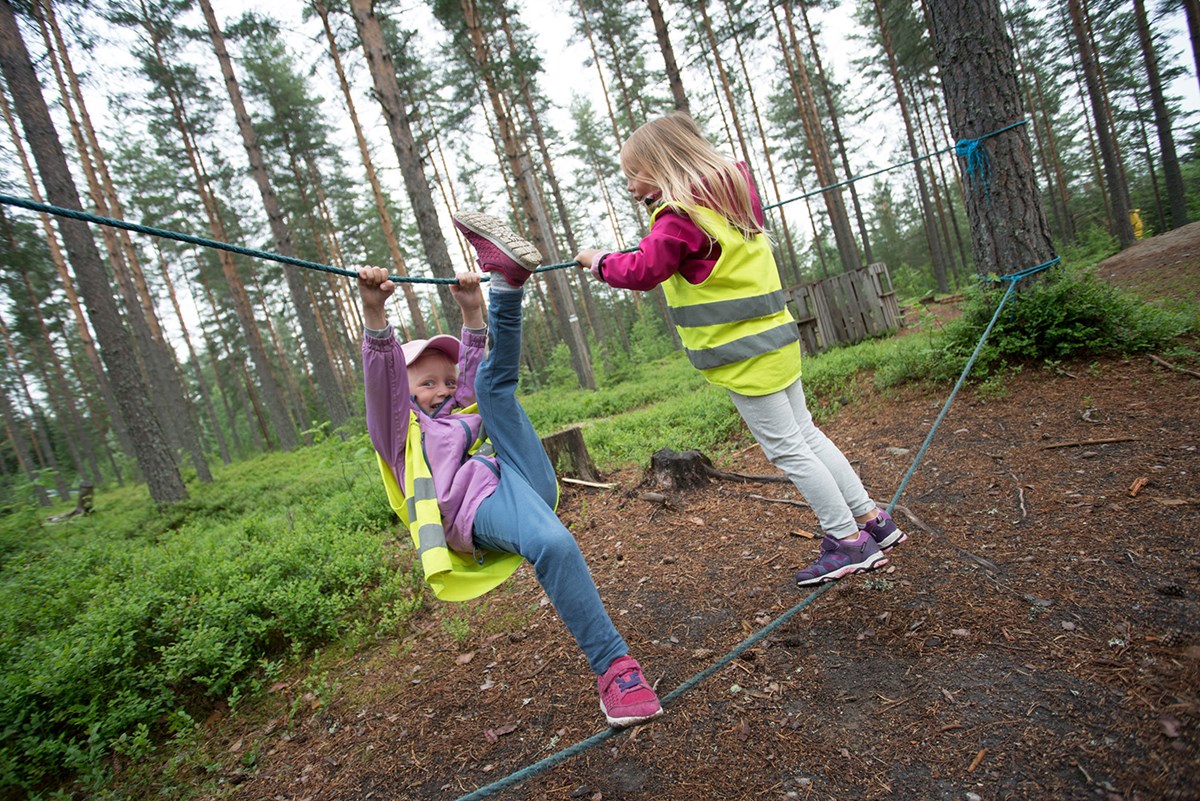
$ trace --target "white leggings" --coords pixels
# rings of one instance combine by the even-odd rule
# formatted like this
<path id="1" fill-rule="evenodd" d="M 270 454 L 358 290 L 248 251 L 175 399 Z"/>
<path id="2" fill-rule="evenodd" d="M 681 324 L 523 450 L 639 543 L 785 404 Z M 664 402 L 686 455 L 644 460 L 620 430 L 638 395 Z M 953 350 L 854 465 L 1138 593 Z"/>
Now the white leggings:
<path id="1" fill-rule="evenodd" d="M 815 426 L 807 406 L 800 378 L 787 388 L 765 396 L 748 396 L 729 391 L 734 404 L 769 460 L 786 474 L 815 513 L 825 533 L 841 539 L 858 533 L 855 517 L 873 512 L 876 507 L 848 460 L 830 439 Z"/>

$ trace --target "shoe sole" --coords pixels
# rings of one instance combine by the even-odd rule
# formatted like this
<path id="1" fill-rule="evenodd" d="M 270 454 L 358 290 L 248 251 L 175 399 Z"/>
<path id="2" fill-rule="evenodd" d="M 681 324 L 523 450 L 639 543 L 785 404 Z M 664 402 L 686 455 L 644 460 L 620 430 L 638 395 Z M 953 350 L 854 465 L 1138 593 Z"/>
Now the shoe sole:
<path id="1" fill-rule="evenodd" d="M 907 541 L 908 537 L 903 531 L 897 530 L 882 541 L 877 541 L 878 548 L 882 551 L 889 551 L 896 546 Z"/>
<path id="2" fill-rule="evenodd" d="M 487 215 L 475 212 L 464 212 L 453 217 L 454 224 L 465 231 L 473 233 L 486 239 L 501 250 L 506 255 L 531 272 L 542 262 L 542 256 L 536 247 L 518 235 L 501 222 Z"/>
<path id="3" fill-rule="evenodd" d="M 848 575 L 870 571 L 887 564 L 888 560 L 883 556 L 882 551 L 872 555 L 872 558 L 865 562 L 844 566 L 821 576 L 801 581 L 796 581 L 796 585 L 800 587 L 817 585 L 840 579 Z"/>
<path id="4" fill-rule="evenodd" d="M 608 725 L 613 728 L 625 728 L 655 719 L 663 714 L 663 710 L 660 706 L 653 714 L 646 715 L 623 717 L 613 717 L 609 715 L 607 710 L 601 702 L 601 708 L 605 715 Z"/>

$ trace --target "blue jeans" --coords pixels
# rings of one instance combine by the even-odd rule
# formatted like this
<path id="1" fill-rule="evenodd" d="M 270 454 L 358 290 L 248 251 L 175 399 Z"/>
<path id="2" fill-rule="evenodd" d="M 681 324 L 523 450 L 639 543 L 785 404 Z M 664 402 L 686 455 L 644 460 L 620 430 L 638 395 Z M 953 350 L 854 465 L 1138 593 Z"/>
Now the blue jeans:
<path id="1" fill-rule="evenodd" d="M 613 661 L 629 651 L 607 614 L 575 539 L 554 512 L 558 491 L 555 473 L 538 436 L 516 397 L 521 341 L 521 306 L 523 291 L 490 291 L 489 296 L 489 350 L 477 374 L 475 389 L 480 414 L 500 465 L 500 480 L 496 491 L 478 506 L 472 535 L 477 546 L 491 550 L 520 554 L 532 564 L 538 580 L 558 614 L 583 651 L 594 673 L 602 674 Z"/>

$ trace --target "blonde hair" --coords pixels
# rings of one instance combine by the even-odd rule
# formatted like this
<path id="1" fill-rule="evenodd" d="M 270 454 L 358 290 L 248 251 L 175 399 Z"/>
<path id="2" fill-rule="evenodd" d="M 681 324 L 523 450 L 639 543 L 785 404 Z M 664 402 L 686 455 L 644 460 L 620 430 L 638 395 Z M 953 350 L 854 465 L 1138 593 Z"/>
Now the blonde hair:
<path id="1" fill-rule="evenodd" d="M 685 212 L 689 206 L 704 206 L 718 212 L 748 239 L 764 231 L 755 216 L 748 181 L 732 160 L 721 155 L 703 135 L 691 116 L 679 110 L 647 122 L 634 131 L 621 149 L 620 160 L 622 169 L 628 176 L 639 177 L 657 186 L 662 192 L 661 198 L 664 203 L 680 206 Z"/>

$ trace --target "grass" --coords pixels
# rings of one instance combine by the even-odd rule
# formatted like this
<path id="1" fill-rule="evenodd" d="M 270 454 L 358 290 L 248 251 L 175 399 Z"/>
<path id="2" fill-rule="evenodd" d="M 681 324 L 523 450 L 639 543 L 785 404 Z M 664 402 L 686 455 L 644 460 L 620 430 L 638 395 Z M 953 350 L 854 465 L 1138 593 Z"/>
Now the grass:
<path id="1" fill-rule="evenodd" d="M 253 716 L 272 683 L 287 675 L 318 701 L 345 691 L 337 679 L 337 654 L 353 653 L 363 642 L 392 636 L 425 608 L 426 597 L 405 534 L 397 535 L 365 435 L 344 443 L 333 440 L 293 452 L 267 454 L 219 469 L 214 484 L 190 483 L 190 500 L 165 510 L 155 509 L 144 486 L 98 489 L 95 515 L 55 526 L 44 523 L 47 512 L 31 505 L 12 508 L 0 523 L 0 796 L 50 797 L 34 789 L 59 783 L 103 799 L 114 758 L 126 764 L 166 765 L 177 798 L 198 791 L 194 777 L 206 758 L 192 743 L 198 721 L 220 700 Z M 696 449 L 717 457 L 745 443 L 744 426 L 725 391 L 707 384 L 680 353 L 630 366 L 598 392 L 553 388 L 522 397 L 534 425 L 544 433 L 580 424 L 593 459 L 603 472 L 645 463 L 659 448 Z M 1020 298 L 998 323 L 976 377 L 986 392 L 1002 392 L 1006 377 L 1023 366 L 1103 352 L 1138 352 L 1160 348 L 1191 365 L 1198 359 L 1185 336 L 1196 332 L 1197 309 L 1165 310 L 1133 301 L 1078 270 L 1069 269 Z M 939 330 L 930 325 L 908 336 L 876 339 L 804 359 L 804 384 L 815 416 L 829 416 L 866 390 L 882 391 L 913 382 L 946 382 L 955 379 L 995 307 L 996 293 L 972 291 L 960 319 Z M 505 630 L 513 621 L 493 621 L 487 596 L 441 614 L 441 629 L 460 645 L 489 630 Z M 107 797 L 127 797 L 129 786 Z"/>

